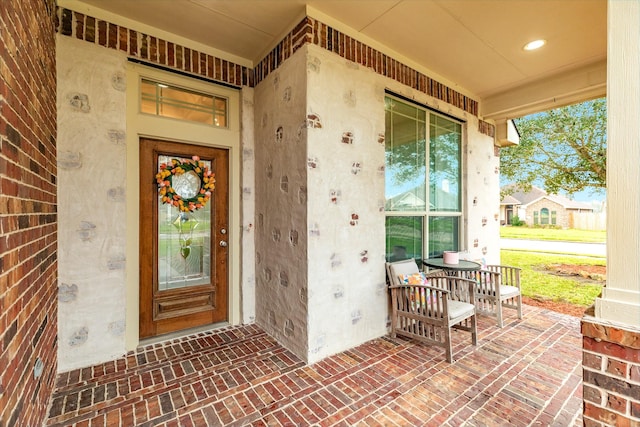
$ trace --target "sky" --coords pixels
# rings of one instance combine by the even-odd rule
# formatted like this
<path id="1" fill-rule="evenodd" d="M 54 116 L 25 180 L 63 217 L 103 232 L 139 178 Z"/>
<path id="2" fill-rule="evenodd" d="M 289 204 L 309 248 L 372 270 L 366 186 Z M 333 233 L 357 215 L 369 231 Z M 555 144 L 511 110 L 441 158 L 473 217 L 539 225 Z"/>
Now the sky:
<path id="1" fill-rule="evenodd" d="M 574 194 L 573 196 L 564 195 L 573 200 L 583 202 L 600 201 L 604 201 L 606 198 L 606 193 L 605 191 L 594 193 L 593 190 L 585 190 Z"/>

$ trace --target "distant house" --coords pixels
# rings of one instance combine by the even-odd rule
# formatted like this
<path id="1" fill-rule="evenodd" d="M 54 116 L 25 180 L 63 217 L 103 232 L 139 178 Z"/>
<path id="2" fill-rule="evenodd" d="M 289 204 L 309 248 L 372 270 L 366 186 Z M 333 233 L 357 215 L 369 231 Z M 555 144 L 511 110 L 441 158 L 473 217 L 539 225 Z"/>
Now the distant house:
<path id="1" fill-rule="evenodd" d="M 501 224 L 508 225 L 512 223 L 512 218 L 516 216 L 530 226 L 539 225 L 553 225 L 565 228 L 570 227 L 572 213 L 587 212 L 593 212 L 593 207 L 586 203 L 575 201 L 560 195 L 548 194 L 543 190 L 533 186 L 529 192 L 525 192 L 518 190 L 513 191 L 503 197 L 500 204 L 500 214 Z"/>
<path id="2" fill-rule="evenodd" d="M 426 209 L 426 198 L 430 196 L 429 207 L 430 210 L 435 210 L 436 206 L 441 210 L 455 209 L 459 202 L 459 195 L 456 191 L 451 191 L 446 185 L 444 189 L 440 187 L 431 189 L 431 194 L 427 197 L 427 189 L 425 184 L 422 184 L 391 197 L 386 201 L 385 208 L 388 211 L 397 211 L 402 210 L 411 211 L 422 210 Z"/>

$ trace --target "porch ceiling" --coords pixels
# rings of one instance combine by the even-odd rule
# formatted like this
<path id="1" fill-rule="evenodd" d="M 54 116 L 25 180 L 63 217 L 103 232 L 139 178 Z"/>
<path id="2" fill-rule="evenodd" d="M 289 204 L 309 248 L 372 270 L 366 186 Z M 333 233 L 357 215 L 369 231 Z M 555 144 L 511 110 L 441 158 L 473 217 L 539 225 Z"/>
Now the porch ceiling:
<path id="1" fill-rule="evenodd" d="M 58 0 L 61 6 L 72 3 L 99 8 L 203 44 L 247 60 L 251 64 L 256 64 L 305 13 L 358 38 L 480 101 L 480 114 L 486 119 L 501 120 L 604 95 L 606 90 L 607 0 L 225 0 Z M 522 49 L 526 42 L 540 38 L 547 40 L 547 45 L 537 51 L 527 52 Z"/>

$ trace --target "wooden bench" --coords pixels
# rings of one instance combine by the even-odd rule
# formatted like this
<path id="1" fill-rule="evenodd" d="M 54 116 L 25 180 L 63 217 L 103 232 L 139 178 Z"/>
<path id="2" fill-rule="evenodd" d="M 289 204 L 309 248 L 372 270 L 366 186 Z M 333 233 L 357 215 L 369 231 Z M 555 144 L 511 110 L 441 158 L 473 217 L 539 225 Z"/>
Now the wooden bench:
<path id="1" fill-rule="evenodd" d="M 458 329 L 470 332 L 472 344 L 477 345 L 476 311 L 474 303 L 476 282 L 465 278 L 445 276 L 442 271 L 429 274 L 421 273 L 413 259 L 386 264 L 392 303 L 391 324 L 391 335 L 393 339 L 398 335 L 429 344 L 440 346 L 445 349 L 446 359 L 449 363 L 453 363 L 451 336 L 451 329 Z"/>

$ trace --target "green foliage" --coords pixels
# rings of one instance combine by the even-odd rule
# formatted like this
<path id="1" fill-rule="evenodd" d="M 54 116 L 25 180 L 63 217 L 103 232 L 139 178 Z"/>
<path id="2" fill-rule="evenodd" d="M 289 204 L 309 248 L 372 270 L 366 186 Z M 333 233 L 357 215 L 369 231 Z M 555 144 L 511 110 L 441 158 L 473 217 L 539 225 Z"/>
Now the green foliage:
<path id="1" fill-rule="evenodd" d="M 570 194 L 586 189 L 596 190 L 605 188 L 606 182 L 606 102 L 605 98 L 598 99 L 520 118 L 515 121 L 520 135 L 520 144 L 501 150 L 500 166 L 503 179 L 526 191 L 531 188 L 532 183 L 541 181 L 545 190 L 551 194 L 557 194 L 562 190 Z"/>
<path id="2" fill-rule="evenodd" d="M 539 299 L 570 303 L 586 307 L 592 305 L 602 289 L 602 285 L 588 282 L 572 277 L 562 277 L 551 273 L 547 266 L 554 264 L 593 265 L 607 265 L 604 258 L 566 256 L 555 254 L 546 254 L 530 252 L 501 250 L 501 263 L 522 268 L 521 275 L 521 287 L 523 296 Z"/>
<path id="3" fill-rule="evenodd" d="M 516 227 L 520 227 L 525 225 L 526 224 L 524 221 L 520 220 L 519 216 L 513 216 L 511 220 L 511 225 Z"/>

